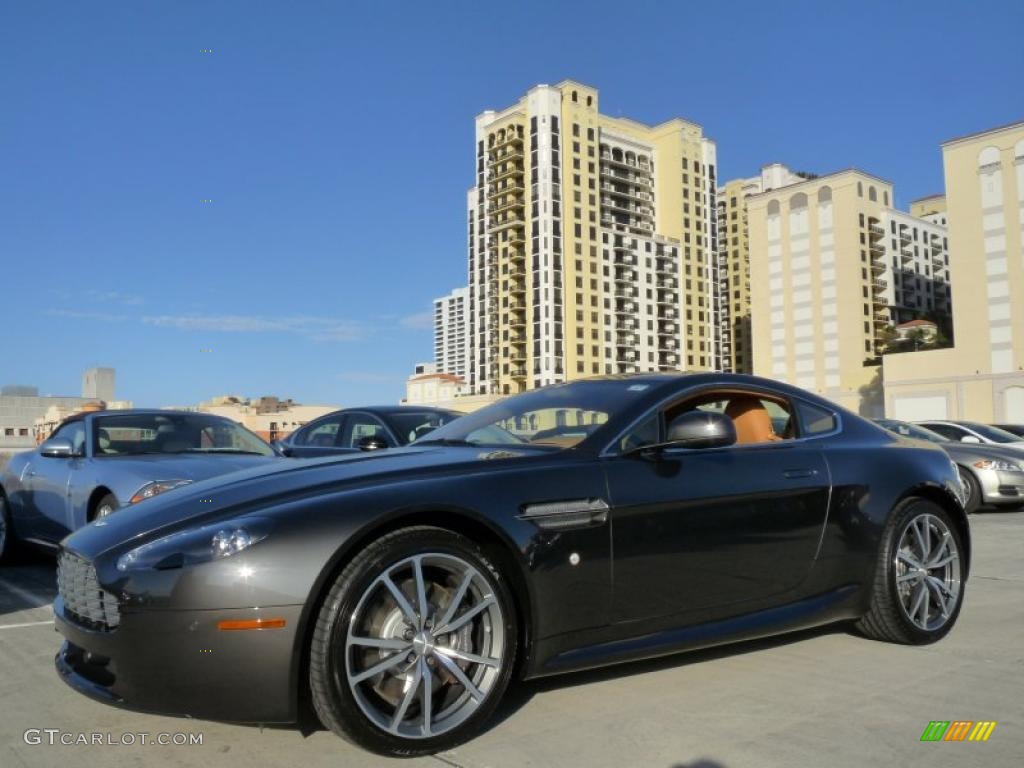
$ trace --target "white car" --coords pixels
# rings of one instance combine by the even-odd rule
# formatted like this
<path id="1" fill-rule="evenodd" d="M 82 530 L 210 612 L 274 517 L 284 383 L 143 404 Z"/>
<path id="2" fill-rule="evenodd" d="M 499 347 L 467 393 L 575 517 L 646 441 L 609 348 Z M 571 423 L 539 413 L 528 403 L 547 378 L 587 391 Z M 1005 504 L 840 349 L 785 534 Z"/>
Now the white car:
<path id="1" fill-rule="evenodd" d="M 964 443 L 989 444 L 999 446 L 1024 453 L 1024 438 L 997 427 L 976 422 L 964 421 L 926 420 L 917 423 L 951 440 Z"/>

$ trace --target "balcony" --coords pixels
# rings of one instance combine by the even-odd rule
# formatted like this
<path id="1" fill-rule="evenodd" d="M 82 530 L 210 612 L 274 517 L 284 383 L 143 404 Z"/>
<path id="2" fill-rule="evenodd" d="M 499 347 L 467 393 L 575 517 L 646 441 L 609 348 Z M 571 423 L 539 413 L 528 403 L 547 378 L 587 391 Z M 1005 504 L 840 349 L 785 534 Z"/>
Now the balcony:
<path id="1" fill-rule="evenodd" d="M 876 274 L 880 274 L 886 272 L 886 265 L 884 261 L 877 259 L 873 259 L 870 263 L 870 267 L 872 272 Z"/>
<path id="2" fill-rule="evenodd" d="M 901 227 L 898 232 L 899 240 L 901 244 L 906 243 L 912 242 L 912 236 L 910 230 L 904 227 Z"/>
<path id="3" fill-rule="evenodd" d="M 872 237 L 885 237 L 885 229 L 879 224 L 873 220 L 869 223 L 868 230 Z"/>
<path id="4" fill-rule="evenodd" d="M 632 299 L 637 297 L 635 288 L 629 287 L 616 287 L 614 291 L 614 295 L 619 298 Z"/>
<path id="5" fill-rule="evenodd" d="M 504 147 L 515 146 L 523 146 L 523 138 L 517 131 L 511 130 L 506 132 L 506 134 L 504 138 L 497 141 L 488 148 L 491 153 Z"/>
<path id="6" fill-rule="evenodd" d="M 877 291 L 881 291 L 886 289 L 888 284 L 886 280 L 879 278 L 874 278 L 871 283 L 873 290 Z"/>
<path id="7" fill-rule="evenodd" d="M 637 272 L 634 270 L 629 268 L 617 267 L 616 269 L 614 278 L 616 282 L 633 283 L 637 282 Z"/>
<path id="8" fill-rule="evenodd" d="M 489 183 L 487 193 L 488 197 L 497 197 L 506 194 L 517 194 L 521 195 L 525 190 L 523 184 L 516 180 L 502 184 Z"/>
<path id="9" fill-rule="evenodd" d="M 914 257 L 913 251 L 909 248 L 900 248 L 899 252 L 901 261 L 904 264 L 908 263 L 913 261 Z"/>
<path id="10" fill-rule="evenodd" d="M 523 166 L 519 164 L 508 164 L 508 165 L 492 169 L 488 176 L 488 182 L 493 183 L 506 178 L 523 175 Z"/>

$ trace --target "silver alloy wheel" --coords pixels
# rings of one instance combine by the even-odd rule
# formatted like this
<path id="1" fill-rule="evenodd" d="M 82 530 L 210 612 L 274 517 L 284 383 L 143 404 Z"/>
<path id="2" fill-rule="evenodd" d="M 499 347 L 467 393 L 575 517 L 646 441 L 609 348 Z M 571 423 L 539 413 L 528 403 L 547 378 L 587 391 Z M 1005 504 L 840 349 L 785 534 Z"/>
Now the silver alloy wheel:
<path id="1" fill-rule="evenodd" d="M 347 682 L 360 709 L 379 728 L 395 736 L 412 739 L 435 737 L 458 727 L 474 713 L 494 686 L 505 664 L 505 620 L 497 597 L 479 570 L 461 558 L 445 553 L 426 553 L 408 557 L 388 567 L 366 589 L 351 615 L 344 648 Z"/>
<path id="2" fill-rule="evenodd" d="M 896 586 L 904 613 L 919 629 L 934 631 L 947 624 L 958 603 L 961 586 L 961 565 L 955 539 L 945 522 L 934 514 L 923 513 L 911 519 L 901 535 L 895 559 Z"/>

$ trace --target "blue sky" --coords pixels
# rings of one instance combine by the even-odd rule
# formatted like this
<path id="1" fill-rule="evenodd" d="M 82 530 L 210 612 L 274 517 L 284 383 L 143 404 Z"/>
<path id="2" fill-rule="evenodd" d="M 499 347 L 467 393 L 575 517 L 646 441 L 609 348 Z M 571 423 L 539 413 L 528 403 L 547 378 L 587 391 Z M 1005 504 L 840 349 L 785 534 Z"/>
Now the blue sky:
<path id="1" fill-rule="evenodd" d="M 699 122 L 718 144 L 721 179 L 750 174 L 772 160 L 817 173 L 854 165 L 895 181 L 898 204 L 942 189 L 941 140 L 1023 118 L 1024 5 L 1019 2 L 926 3 L 680 2 L 495 3 L 463 2 L 41 2 L 0 4 L 0 280 L 4 329 L 0 382 L 37 384 L 44 393 L 76 394 L 82 369 L 95 364 L 118 370 L 118 395 L 142 405 L 186 404 L 224 393 L 287 395 L 303 402 L 353 404 L 397 401 L 412 363 L 432 355 L 431 300 L 465 281 L 464 197 L 473 173 L 473 117 L 484 109 L 505 107 L 534 84 L 572 77 L 600 88 L 602 112 L 656 122 L 678 115 Z"/>

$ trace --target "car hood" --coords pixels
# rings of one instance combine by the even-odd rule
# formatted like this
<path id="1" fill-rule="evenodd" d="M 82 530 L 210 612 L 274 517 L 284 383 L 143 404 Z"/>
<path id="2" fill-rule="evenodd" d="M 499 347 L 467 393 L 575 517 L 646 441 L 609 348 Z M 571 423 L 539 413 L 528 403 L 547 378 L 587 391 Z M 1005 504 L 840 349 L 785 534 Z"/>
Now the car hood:
<path id="1" fill-rule="evenodd" d="M 62 545 L 90 558 L 128 541 L 147 538 L 156 533 L 178 529 L 185 522 L 198 525 L 237 509 L 243 514 L 257 513 L 259 504 L 272 505 L 300 494 L 304 495 L 335 492 L 346 488 L 408 480 L 425 473 L 471 471 L 474 465 L 520 462 L 550 456 L 550 451 L 516 447 L 505 450 L 492 447 L 423 445 L 307 460 L 286 460 L 266 462 L 259 466 L 191 484 L 120 510 L 110 516 L 83 527 L 65 539 Z"/>
<path id="2" fill-rule="evenodd" d="M 951 442 L 939 444 L 950 456 L 953 460 L 959 463 L 972 464 L 977 461 L 988 460 L 1005 460 L 1020 463 L 1024 461 L 1024 457 L 1020 450 L 1009 448 L 995 444 L 982 444 Z"/>
<path id="3" fill-rule="evenodd" d="M 134 476 L 142 483 L 155 480 L 185 479 L 199 481 L 233 472 L 284 460 L 276 456 L 261 456 L 242 454 L 162 454 L 131 456 L 112 456 L 93 459 L 102 474 L 108 473 L 118 476 Z"/>

